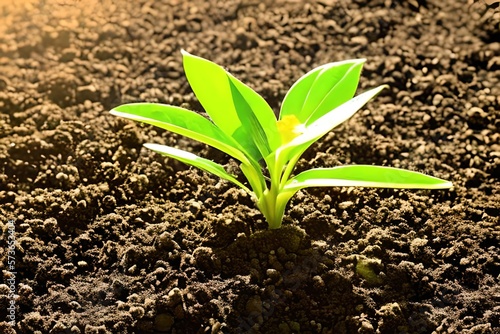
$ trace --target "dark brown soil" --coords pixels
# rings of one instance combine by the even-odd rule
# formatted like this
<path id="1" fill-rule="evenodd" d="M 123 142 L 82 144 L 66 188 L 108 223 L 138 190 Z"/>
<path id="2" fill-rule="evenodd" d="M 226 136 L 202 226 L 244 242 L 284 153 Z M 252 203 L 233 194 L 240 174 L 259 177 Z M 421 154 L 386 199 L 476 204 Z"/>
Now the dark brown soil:
<path id="1" fill-rule="evenodd" d="M 431 0 L 394 1 L 390 0 L 255 1 L 105 0 L 0 1 L 0 269 L 0 333 L 467 333 L 500 333 L 500 254 L 499 250 L 500 164 L 500 27 L 500 11 L 481 1 Z M 250 199 L 226 182 L 141 148 L 144 142 L 164 143 L 196 152 L 233 168 L 233 162 L 221 153 L 171 133 L 119 119 L 106 113 L 114 106 L 131 101 L 163 102 L 203 111 L 186 83 L 181 64 L 180 48 L 226 66 L 234 75 L 256 89 L 276 109 L 291 84 L 308 70 L 330 61 L 367 57 L 359 91 L 387 82 L 391 87 L 359 113 L 308 150 L 297 168 L 355 163 L 387 165 L 421 171 L 455 182 L 451 191 L 409 191 L 327 188 L 299 192 L 289 204 L 283 229 L 270 231 Z M 16 237 L 14 270 L 9 265 L 8 236 Z M 9 325 L 9 302 L 15 301 L 15 326 Z M 8 293 L 13 286 L 18 297 L 12 300 Z M 10 271 L 15 271 L 15 284 L 9 284 Z"/>

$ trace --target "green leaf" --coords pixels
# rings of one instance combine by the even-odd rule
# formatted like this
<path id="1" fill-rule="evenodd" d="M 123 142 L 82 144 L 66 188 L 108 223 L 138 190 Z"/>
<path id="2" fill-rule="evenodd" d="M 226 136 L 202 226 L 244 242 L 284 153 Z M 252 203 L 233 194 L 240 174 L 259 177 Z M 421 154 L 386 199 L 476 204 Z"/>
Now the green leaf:
<path id="1" fill-rule="evenodd" d="M 255 115 L 247 102 L 230 79 L 230 87 L 232 96 L 235 103 L 238 107 L 236 110 L 238 116 L 244 126 L 246 130 L 252 134 L 251 138 L 253 142 L 259 151 L 262 157 L 266 157 L 270 154 L 271 150 L 269 144 L 265 131 Z"/>
<path id="2" fill-rule="evenodd" d="M 252 165 L 242 163 L 239 167 L 245 176 L 257 198 L 260 198 L 266 188 L 266 184 L 264 175 L 262 174 L 262 170 L 260 169 L 260 165 L 256 164 L 250 164 Z"/>
<path id="3" fill-rule="evenodd" d="M 265 137 L 267 139 L 270 150 L 275 150 L 281 143 L 280 137 L 277 126 L 277 120 L 272 109 L 262 96 L 261 96 L 252 89 L 233 76 L 228 73 L 228 76 L 231 82 L 251 109 L 252 118 L 258 120 L 258 127 L 265 132 Z"/>
<path id="4" fill-rule="evenodd" d="M 353 97 L 356 91 L 362 67 L 366 59 L 354 59 L 340 62 L 329 63 L 318 67 L 307 73 L 298 80 L 290 89 L 287 93 L 283 101 L 280 112 L 280 119 L 287 115 L 295 115 L 300 122 L 306 125 L 310 124 L 328 112 L 336 108 L 346 102 Z"/>
<path id="5" fill-rule="evenodd" d="M 216 148 L 242 162 L 249 163 L 247 156 L 243 153 L 240 145 L 214 125 L 211 121 L 196 113 L 183 108 L 164 104 L 142 103 L 133 103 L 119 106 L 110 111 L 111 114 L 133 120 L 153 125 L 179 134 L 196 140 Z"/>
<path id="6" fill-rule="evenodd" d="M 276 123 L 276 119 L 272 110 L 261 96 L 227 72 L 220 66 L 203 58 L 192 55 L 183 50 L 183 62 L 186 76 L 195 94 L 207 113 L 215 124 L 225 133 L 243 146 L 247 152 L 257 161 L 265 157 L 260 151 L 256 142 L 267 141 L 266 146 L 272 151 L 280 144 Z M 245 115 L 253 112 L 253 116 Z M 254 139 L 257 134 L 261 138 Z M 263 131 L 266 136 L 261 136 Z"/>
<path id="7" fill-rule="evenodd" d="M 277 150 L 275 154 L 275 159 L 277 159 L 277 165 L 283 166 L 296 155 L 302 154 L 309 146 L 334 128 L 348 119 L 354 114 L 376 95 L 387 86 L 383 85 L 360 94 L 327 113 L 305 128 L 304 132 L 285 145 L 284 145 Z"/>
<path id="8" fill-rule="evenodd" d="M 391 188 L 406 189 L 447 189 L 453 186 L 451 182 L 417 172 L 391 167 L 364 165 L 349 165 L 330 168 L 320 168 L 308 170 L 301 173 L 289 180 L 285 186 L 283 191 L 296 191 L 303 188 L 310 187 L 331 187 L 335 186 L 342 187 L 348 186 L 359 187 Z"/>
<path id="9" fill-rule="evenodd" d="M 192 153 L 171 147 L 163 145 L 149 143 L 144 145 L 145 147 L 163 155 L 173 158 L 182 162 L 186 164 L 194 166 L 200 169 L 213 174 L 221 178 L 229 181 L 235 184 L 251 194 L 253 192 L 240 182 L 232 175 L 227 172 L 223 167 L 223 166 L 212 161 L 198 156 Z"/>

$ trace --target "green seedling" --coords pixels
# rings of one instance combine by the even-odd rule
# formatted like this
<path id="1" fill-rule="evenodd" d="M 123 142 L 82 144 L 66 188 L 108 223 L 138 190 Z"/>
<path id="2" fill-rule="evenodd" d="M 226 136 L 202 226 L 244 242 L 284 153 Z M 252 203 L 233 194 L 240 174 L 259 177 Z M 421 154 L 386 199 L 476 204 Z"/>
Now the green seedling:
<path id="1" fill-rule="evenodd" d="M 271 229 L 280 228 L 287 203 L 298 190 L 309 187 L 372 187 L 418 189 L 443 189 L 453 187 L 451 182 L 417 172 L 388 167 L 367 165 L 348 165 L 329 168 L 314 168 L 292 176 L 296 163 L 307 148 L 334 128 L 349 118 L 380 92 L 386 86 L 380 86 L 353 97 L 357 88 L 364 58 L 330 63 L 317 67 L 300 78 L 289 90 L 282 103 L 278 119 L 269 105 L 260 95 L 215 63 L 181 50 L 185 73 L 191 87 L 210 119 L 190 110 L 170 105 L 150 103 L 135 103 L 118 106 L 110 112 L 114 115 L 153 125 L 199 141 L 224 152 L 240 162 L 240 168 L 249 183 L 242 183 L 219 164 L 186 151 L 163 145 L 148 143 L 146 147 L 163 155 L 196 167 L 235 184 L 251 195 L 257 206 L 265 217 Z"/>

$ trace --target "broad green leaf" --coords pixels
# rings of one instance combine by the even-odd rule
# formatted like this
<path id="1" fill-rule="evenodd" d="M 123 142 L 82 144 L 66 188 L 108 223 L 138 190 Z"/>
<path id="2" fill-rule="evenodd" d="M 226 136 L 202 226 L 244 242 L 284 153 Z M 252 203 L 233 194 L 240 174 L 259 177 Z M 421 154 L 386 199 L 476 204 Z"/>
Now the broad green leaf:
<path id="1" fill-rule="evenodd" d="M 163 145 L 149 143 L 144 145 L 145 147 L 163 155 L 173 158 L 182 162 L 186 164 L 191 165 L 205 171 L 213 174 L 221 178 L 229 181 L 235 184 L 243 189 L 249 193 L 253 192 L 240 182 L 232 175 L 227 172 L 223 167 L 223 166 L 212 161 L 198 156 L 192 153 L 167 146 Z"/>
<path id="2" fill-rule="evenodd" d="M 380 166 L 362 165 L 349 165 L 330 168 L 318 168 L 305 171 L 292 178 L 284 187 L 284 191 L 296 191 L 303 188 L 310 187 L 331 187 L 335 186 L 342 187 L 348 186 L 361 187 L 389 188 L 408 189 L 447 189 L 452 187 L 452 183 L 438 178 L 421 173 L 397 168 Z"/>
<path id="3" fill-rule="evenodd" d="M 223 132 L 209 120 L 194 112 L 186 109 L 174 106 L 162 104 L 144 103 L 132 103 L 119 106 L 110 111 L 111 114 L 133 120 L 153 125 L 202 142 L 216 148 L 242 162 L 249 163 L 247 156 L 241 150 L 241 146 Z"/>
<path id="4" fill-rule="evenodd" d="M 347 120 L 382 90 L 387 86 L 383 85 L 376 88 L 372 89 L 357 96 L 344 103 L 340 106 L 329 112 L 305 128 L 303 133 L 299 135 L 287 144 L 279 148 L 275 153 L 276 164 L 283 166 L 296 155 L 300 155 L 313 143 L 337 126 Z"/>
<path id="5" fill-rule="evenodd" d="M 268 148 L 273 149 L 279 145 L 279 138 L 276 126 L 276 120 L 272 110 L 260 95 L 231 75 L 220 66 L 203 58 L 192 55 L 182 50 L 184 69 L 189 83 L 195 94 L 207 113 L 215 124 L 225 133 L 230 136 L 244 147 L 246 152 L 250 153 L 255 160 L 259 160 L 263 157 L 253 139 L 253 136 L 258 135 L 259 131 L 264 131 L 266 135 L 257 140 L 266 139 Z M 256 117 L 250 116 L 242 118 L 242 113 L 251 113 Z M 242 104 L 242 100 L 246 102 L 247 108 Z M 235 94 L 236 90 L 240 94 Z M 251 123 L 247 123 L 250 118 Z M 257 122 L 253 122 L 256 118 Z M 259 123 L 259 127 L 255 127 Z"/>
<path id="6" fill-rule="evenodd" d="M 362 67 L 366 59 L 355 59 L 345 61 L 326 64 L 316 68 L 302 76 L 290 89 L 287 93 L 283 101 L 280 112 L 280 119 L 288 115 L 295 115 L 300 122 L 305 125 L 309 125 L 325 114 L 341 105 L 353 97 L 357 88 Z"/>

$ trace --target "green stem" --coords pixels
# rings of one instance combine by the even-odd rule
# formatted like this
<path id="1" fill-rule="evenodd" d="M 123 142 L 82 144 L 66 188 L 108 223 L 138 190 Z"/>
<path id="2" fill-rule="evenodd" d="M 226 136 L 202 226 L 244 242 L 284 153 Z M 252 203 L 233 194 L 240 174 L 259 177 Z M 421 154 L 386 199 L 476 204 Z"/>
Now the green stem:
<path id="1" fill-rule="evenodd" d="M 271 178 L 271 183 L 270 187 L 263 192 L 263 194 L 258 203 L 259 208 L 265 217 L 268 223 L 269 229 L 277 229 L 281 227 L 284 214 L 286 206 L 288 202 L 295 192 L 288 191 L 284 192 L 279 177 Z"/>
<path id="2" fill-rule="evenodd" d="M 258 204 L 259 208 L 265 217 L 268 223 L 269 229 L 277 229 L 281 227 L 282 220 L 284 212 L 284 209 L 280 211 L 277 201 L 279 193 L 275 185 L 271 185 L 270 189 L 266 189 L 263 194 Z"/>

